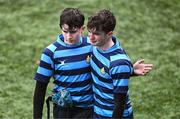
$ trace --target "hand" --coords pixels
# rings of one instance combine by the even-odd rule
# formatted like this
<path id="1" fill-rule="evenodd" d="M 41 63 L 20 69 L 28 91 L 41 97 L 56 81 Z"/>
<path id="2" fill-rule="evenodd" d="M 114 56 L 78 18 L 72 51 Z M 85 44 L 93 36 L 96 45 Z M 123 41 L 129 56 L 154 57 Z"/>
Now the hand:
<path id="1" fill-rule="evenodd" d="M 136 63 L 135 62 L 133 66 L 134 70 L 134 74 L 140 76 L 138 75 L 142 76 L 145 75 L 151 71 L 153 66 L 153 64 L 144 64 L 144 59 L 140 59 L 142 60 L 138 60 Z"/>

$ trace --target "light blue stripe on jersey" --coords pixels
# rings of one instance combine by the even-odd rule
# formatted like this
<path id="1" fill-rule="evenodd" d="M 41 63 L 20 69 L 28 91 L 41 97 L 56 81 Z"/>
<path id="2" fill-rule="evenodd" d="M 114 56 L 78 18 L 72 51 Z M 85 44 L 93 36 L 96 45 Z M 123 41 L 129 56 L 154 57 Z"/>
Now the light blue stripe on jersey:
<path id="1" fill-rule="evenodd" d="M 41 74 L 45 76 L 51 76 L 52 74 L 52 70 L 49 70 L 39 66 L 37 70 L 37 73 Z"/>
<path id="2" fill-rule="evenodd" d="M 87 43 L 90 43 L 90 39 L 91 38 L 87 37 Z"/>
<path id="3" fill-rule="evenodd" d="M 131 68 L 131 73 L 132 75 L 134 71 L 133 67 L 129 67 Z"/>
<path id="4" fill-rule="evenodd" d="M 93 68 L 98 74 L 100 76 L 104 78 L 108 78 L 109 77 L 110 78 L 109 74 L 105 72 L 102 74 L 100 69 L 99 68 L 94 62 L 95 61 L 91 60 L 90 63 L 92 67 L 90 68 Z"/>
<path id="5" fill-rule="evenodd" d="M 112 117 L 112 110 L 107 110 L 100 108 L 96 106 L 94 106 L 94 111 L 99 115 L 108 117 Z M 102 114 L 104 115 L 101 115 Z"/>
<path id="6" fill-rule="evenodd" d="M 72 96 L 73 100 L 76 100 L 78 102 L 85 100 L 90 100 L 88 101 L 92 100 L 92 99 L 91 95 L 88 94 L 82 97 L 83 96 Z"/>
<path id="7" fill-rule="evenodd" d="M 121 79 L 119 80 L 113 80 L 113 85 L 116 86 L 128 86 L 129 80 L 130 79 Z"/>
<path id="8" fill-rule="evenodd" d="M 75 89 L 74 87 L 72 88 L 66 87 L 62 87 L 62 86 L 57 88 L 58 87 L 56 87 L 58 91 L 60 91 L 62 89 L 66 89 L 70 91 L 70 92 L 81 91 L 86 91 L 90 89 L 91 89 L 91 84 L 90 84 L 88 85 L 87 85 L 83 87 L 78 87 L 78 85 Z M 87 95 L 88 95 L 88 94 L 87 93 Z"/>
<path id="9" fill-rule="evenodd" d="M 113 88 L 113 85 L 112 84 L 100 81 L 93 73 L 92 76 L 94 79 L 93 81 L 97 84 L 104 84 L 100 86 L 105 87 L 109 89 L 110 90 L 114 89 Z M 109 80 L 108 78 L 107 80 Z"/>
<path id="10" fill-rule="evenodd" d="M 101 101 L 102 100 L 100 100 L 94 96 L 94 100 L 97 100 L 95 101 L 102 105 L 104 105 L 103 101 L 102 103 Z M 111 107 L 114 106 L 114 104 L 106 103 L 106 107 L 107 106 Z"/>
<path id="11" fill-rule="evenodd" d="M 71 56 L 79 55 L 87 53 L 89 53 L 91 48 L 93 47 L 90 45 L 88 46 L 86 46 L 78 48 L 64 50 L 56 51 L 56 55 L 55 53 L 54 58 L 62 57 L 66 57 Z"/>
<path id="12" fill-rule="evenodd" d="M 109 67 L 110 63 L 108 59 L 99 53 L 95 47 L 93 49 L 93 54 L 99 61 L 100 62 L 107 67 Z"/>
<path id="13" fill-rule="evenodd" d="M 124 110 L 123 116 L 126 117 L 130 115 L 131 113 L 132 115 L 133 109 L 132 111 L 132 107 L 129 108 Z"/>
<path id="14" fill-rule="evenodd" d="M 100 96 L 105 99 L 109 99 L 113 100 L 113 94 L 111 94 L 105 93 L 101 91 L 96 88 L 93 88 L 94 92 Z"/>
<path id="15" fill-rule="evenodd" d="M 117 54 L 115 55 L 110 57 L 110 60 L 113 61 L 121 59 L 126 59 L 130 61 L 130 58 L 125 54 Z"/>
<path id="16" fill-rule="evenodd" d="M 66 63 L 65 61 L 64 67 L 65 65 L 65 69 L 62 70 L 71 70 L 78 69 L 82 68 L 89 67 L 89 63 L 86 62 L 88 61 L 83 60 L 85 61 L 74 62 L 70 63 Z M 59 69 L 60 71 L 61 67 L 60 69 L 61 65 L 55 65 L 55 69 Z"/>
<path id="17" fill-rule="evenodd" d="M 77 75 L 67 76 L 55 75 L 55 79 L 60 81 L 63 82 L 78 82 L 83 81 L 87 79 L 90 79 L 91 77 L 90 73 L 84 73 L 86 74 Z"/>
<path id="18" fill-rule="evenodd" d="M 131 71 L 129 66 L 127 65 L 122 65 L 118 66 L 112 68 L 114 69 L 111 69 L 111 74 L 121 73 L 130 72 Z"/>
<path id="19" fill-rule="evenodd" d="M 43 61 L 49 64 L 52 64 L 52 61 L 50 57 L 45 54 L 42 54 L 41 59 Z"/>
<path id="20" fill-rule="evenodd" d="M 47 48 L 53 52 L 54 52 L 57 47 L 53 44 L 50 44 Z"/>

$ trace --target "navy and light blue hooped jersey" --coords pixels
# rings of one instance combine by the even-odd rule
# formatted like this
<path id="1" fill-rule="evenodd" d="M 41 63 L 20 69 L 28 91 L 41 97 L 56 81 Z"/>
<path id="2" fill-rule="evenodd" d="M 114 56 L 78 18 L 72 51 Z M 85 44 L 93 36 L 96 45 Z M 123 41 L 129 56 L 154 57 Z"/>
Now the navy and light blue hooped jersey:
<path id="1" fill-rule="evenodd" d="M 90 57 L 92 49 L 92 46 L 87 42 L 87 38 L 83 37 L 80 38 L 81 43 L 74 45 L 68 45 L 63 42 L 63 35 L 59 35 L 56 41 L 50 45 L 46 48 L 44 50 L 41 56 L 40 64 L 39 65 L 35 76 L 34 79 L 38 81 L 48 83 L 51 77 L 55 78 L 54 79 L 55 87 L 54 85 L 53 91 L 58 91 L 62 89 L 66 89 L 66 90 L 70 91 L 74 105 L 78 107 L 88 107 L 93 105 L 92 84 L 92 79 L 90 71 Z"/>
<path id="2" fill-rule="evenodd" d="M 127 94 L 126 99 L 126 104 L 125 109 L 123 114 L 124 118 L 132 113 L 132 108 L 131 103 L 129 99 L 128 93 L 128 89 L 129 79 L 133 69 L 131 62 L 129 58 L 126 54 L 124 50 L 120 47 L 119 42 L 115 39 L 117 38 L 113 37 L 113 41 L 115 42 L 115 45 L 109 49 L 105 51 L 103 51 L 94 47 L 93 46 L 93 51 L 91 61 L 90 61 L 92 69 L 93 84 L 94 98 L 94 118 L 111 118 L 112 116 L 113 111 L 114 107 L 114 103 L 113 94 L 120 93 Z"/>

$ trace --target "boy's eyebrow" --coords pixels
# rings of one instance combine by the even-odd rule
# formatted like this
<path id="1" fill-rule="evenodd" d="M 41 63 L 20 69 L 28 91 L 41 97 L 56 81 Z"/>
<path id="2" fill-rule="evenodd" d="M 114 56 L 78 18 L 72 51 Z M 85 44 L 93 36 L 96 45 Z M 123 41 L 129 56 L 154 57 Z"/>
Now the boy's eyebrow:
<path id="1" fill-rule="evenodd" d="M 97 32 L 95 28 L 91 28 L 93 29 L 88 29 L 88 31 L 92 33 Z"/>
<path id="2" fill-rule="evenodd" d="M 62 29 L 64 31 L 77 31 L 78 30 L 77 26 L 76 28 L 69 29 L 65 29 L 63 26 Z"/>
<path id="3" fill-rule="evenodd" d="M 94 29 L 90 30 L 89 28 L 88 31 L 89 32 L 95 34 L 100 34 L 101 32 L 102 31 L 97 31 Z"/>

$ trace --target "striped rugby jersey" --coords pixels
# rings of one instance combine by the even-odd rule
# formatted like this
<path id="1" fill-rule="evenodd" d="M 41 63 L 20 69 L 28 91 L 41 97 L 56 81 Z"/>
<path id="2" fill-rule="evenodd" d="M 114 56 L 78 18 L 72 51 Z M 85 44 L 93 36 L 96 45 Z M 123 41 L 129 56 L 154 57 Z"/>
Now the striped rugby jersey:
<path id="1" fill-rule="evenodd" d="M 129 58 L 119 44 L 118 40 L 114 37 L 113 36 L 113 41 L 116 43 L 110 49 L 103 51 L 94 47 L 93 48 L 93 52 L 91 57 L 92 57 L 90 62 L 92 70 L 93 85 L 94 99 L 94 118 L 112 118 L 113 108 L 114 110 L 113 94 L 118 93 L 125 93 L 127 94 L 126 99 L 126 104 L 125 109 L 123 115 L 124 117 L 129 116 L 132 112 L 132 108 L 131 103 L 129 99 L 128 92 L 128 88 L 129 80 L 130 76 L 133 71 L 133 68 L 131 62 Z"/>
<path id="2" fill-rule="evenodd" d="M 92 79 L 90 71 L 90 57 L 92 49 L 92 46 L 87 42 L 87 38 L 83 37 L 80 38 L 81 43 L 74 45 L 68 45 L 63 42 L 63 35 L 59 35 L 56 41 L 45 48 L 41 56 L 40 63 L 39 65 L 36 73 L 34 79 L 38 81 L 48 83 L 51 77 L 55 78 L 54 79 L 55 87 L 54 85 L 53 91 L 56 92 L 62 89 L 66 89 L 66 90 L 70 91 L 74 105 L 77 107 L 88 107 L 93 106 L 92 84 Z"/>

